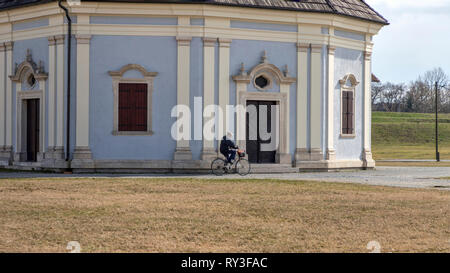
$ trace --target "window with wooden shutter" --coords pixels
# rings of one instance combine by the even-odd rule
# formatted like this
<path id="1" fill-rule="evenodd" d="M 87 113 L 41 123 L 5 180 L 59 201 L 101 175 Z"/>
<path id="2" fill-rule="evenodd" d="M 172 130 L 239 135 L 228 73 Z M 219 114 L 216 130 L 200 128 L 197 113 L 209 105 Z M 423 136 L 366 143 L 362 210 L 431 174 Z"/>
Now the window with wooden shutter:
<path id="1" fill-rule="evenodd" d="M 343 91 L 342 94 L 342 134 L 347 135 L 353 135 L 354 133 L 354 92 L 352 91 Z"/>
<path id="2" fill-rule="evenodd" d="M 118 126 L 119 131 L 126 132 L 142 132 L 147 131 L 148 122 L 148 101 L 147 97 L 148 95 L 147 84 L 131 83 L 120 83 L 119 86 L 118 118 L 119 122 Z"/>
<path id="3" fill-rule="evenodd" d="M 346 74 L 339 82 L 341 86 L 341 136 L 346 137 L 355 137 L 355 97 L 356 87 L 359 83 L 353 74 Z"/>

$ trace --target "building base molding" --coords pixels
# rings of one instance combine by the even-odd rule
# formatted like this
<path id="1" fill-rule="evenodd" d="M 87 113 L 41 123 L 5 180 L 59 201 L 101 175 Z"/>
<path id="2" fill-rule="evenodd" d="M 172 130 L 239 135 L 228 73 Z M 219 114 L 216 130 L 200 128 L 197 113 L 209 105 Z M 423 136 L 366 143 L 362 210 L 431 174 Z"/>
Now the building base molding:
<path id="1" fill-rule="evenodd" d="M 63 160 L 52 160 L 48 159 L 40 162 L 13 162 L 12 165 L 2 167 L 15 170 L 43 171 L 62 172 L 70 167 L 74 173 L 129 173 L 134 174 L 143 173 L 166 174 L 207 174 L 211 173 L 211 160 L 115 160 L 74 159 L 71 164 Z M 286 164 L 252 164 L 252 173 L 291 173 L 316 171 L 323 172 L 330 172 L 351 169 L 373 169 L 369 167 L 365 167 L 365 162 L 361 160 L 338 160 L 333 162 L 323 160 L 321 161 L 307 161 L 297 162 L 297 167 L 292 167 L 292 163 Z"/>
<path id="2" fill-rule="evenodd" d="M 13 159 L 13 154 L 12 147 L 10 146 L 0 146 L 0 166 L 6 166 L 10 165 Z"/>
<path id="3" fill-rule="evenodd" d="M 47 151 L 45 154 L 45 159 L 64 160 L 65 160 L 65 155 L 64 148 L 62 147 L 48 147 Z"/>
<path id="4" fill-rule="evenodd" d="M 300 166 L 301 165 L 305 162 L 319 162 L 324 161 L 323 153 L 321 149 L 313 149 L 309 150 L 304 148 L 298 148 L 297 147 L 295 156 L 296 166 Z"/>
<path id="5" fill-rule="evenodd" d="M 339 160 L 333 161 L 324 160 L 320 161 L 310 161 L 298 162 L 297 166 L 300 172 L 319 171 L 326 171 L 330 172 L 348 169 L 372 169 L 375 167 L 365 167 L 364 161 L 360 160 Z"/>
<path id="6" fill-rule="evenodd" d="M 88 147 L 75 147 L 75 149 L 73 155 L 73 159 L 71 162 L 71 168 L 88 168 L 86 169 L 94 168 L 94 162 L 92 158 L 92 153 L 90 148 Z"/>
<path id="7" fill-rule="evenodd" d="M 313 148 L 312 148 L 310 152 L 311 157 L 310 158 L 311 161 L 320 161 L 324 159 L 323 153 L 321 149 Z"/>
<path id="8" fill-rule="evenodd" d="M 68 163 L 65 159 L 64 147 L 48 147 L 44 160 L 42 162 L 41 166 L 46 169 L 53 169 L 51 168 L 60 169 L 66 169 L 70 167 L 69 161 Z"/>
<path id="9" fill-rule="evenodd" d="M 297 148 L 296 150 L 295 157 L 295 161 L 297 162 L 306 161 L 310 161 L 310 154 L 308 149 L 304 148 Z"/>
<path id="10" fill-rule="evenodd" d="M 76 147 L 73 154 L 73 159 L 76 160 L 82 160 L 86 159 L 88 160 L 92 160 L 92 153 L 90 148 L 88 147 Z"/>
<path id="11" fill-rule="evenodd" d="M 276 163 L 281 164 L 292 164 L 292 161 L 291 154 L 283 153 L 276 153 L 275 160 Z"/>
<path id="12" fill-rule="evenodd" d="M 192 159 L 192 153 L 190 147 L 177 147 L 175 152 L 174 155 L 174 160 L 179 161 L 193 160 Z"/>
<path id="13" fill-rule="evenodd" d="M 372 157 L 372 154 L 370 150 L 368 150 L 364 149 L 362 158 L 363 156 L 364 168 L 366 168 L 371 169 L 375 167 L 376 164 Z"/>
<path id="14" fill-rule="evenodd" d="M 203 150 L 201 156 L 201 160 L 206 161 L 211 161 L 218 157 L 218 155 L 215 149 L 213 148 L 203 148 Z"/>
<path id="15" fill-rule="evenodd" d="M 326 157 L 328 161 L 335 161 L 336 159 L 336 153 L 334 149 L 327 149 L 327 157 Z"/>

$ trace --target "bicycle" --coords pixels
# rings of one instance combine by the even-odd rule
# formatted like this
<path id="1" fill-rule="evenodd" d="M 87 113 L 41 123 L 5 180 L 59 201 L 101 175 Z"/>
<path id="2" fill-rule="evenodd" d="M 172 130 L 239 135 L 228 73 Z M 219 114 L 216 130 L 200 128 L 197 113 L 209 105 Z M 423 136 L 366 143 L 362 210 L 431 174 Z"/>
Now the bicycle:
<path id="1" fill-rule="evenodd" d="M 244 158 L 246 156 L 245 151 L 241 150 L 237 150 L 237 160 L 236 158 L 228 168 L 227 163 L 226 165 L 227 161 L 224 159 L 220 157 L 217 158 L 212 161 L 211 168 L 212 172 L 217 176 L 221 176 L 230 173 L 233 169 L 235 174 L 236 173 L 242 176 L 249 174 L 251 170 L 251 166 L 248 160 Z"/>

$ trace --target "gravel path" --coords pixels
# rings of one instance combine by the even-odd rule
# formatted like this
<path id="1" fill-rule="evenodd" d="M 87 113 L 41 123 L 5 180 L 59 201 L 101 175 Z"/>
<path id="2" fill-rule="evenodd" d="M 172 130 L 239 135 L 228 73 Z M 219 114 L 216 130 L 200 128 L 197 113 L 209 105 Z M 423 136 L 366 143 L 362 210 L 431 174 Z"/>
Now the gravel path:
<path id="1" fill-rule="evenodd" d="M 370 171 L 349 171 L 325 173 L 324 172 L 308 173 L 270 174 L 251 174 L 245 177 L 248 179 L 276 179 L 299 180 L 306 180 L 349 183 L 356 183 L 372 185 L 391 186 L 413 188 L 430 188 L 446 190 L 450 190 L 450 179 L 441 179 L 444 177 L 450 177 L 450 167 L 377 167 L 377 169 Z M 0 172 L 0 179 L 5 178 L 44 178 L 49 177 L 53 178 L 62 177 L 66 178 L 73 177 L 120 177 L 124 178 L 145 177 L 149 177 L 153 178 L 158 177 L 168 178 L 173 177 L 202 178 L 209 179 L 211 178 L 240 179 L 243 177 L 236 175 L 230 175 L 222 177 L 218 177 L 211 175 L 158 175 L 144 174 L 140 175 L 132 174 L 129 175 L 125 174 L 75 174 L 71 175 L 44 173 L 25 172 Z"/>

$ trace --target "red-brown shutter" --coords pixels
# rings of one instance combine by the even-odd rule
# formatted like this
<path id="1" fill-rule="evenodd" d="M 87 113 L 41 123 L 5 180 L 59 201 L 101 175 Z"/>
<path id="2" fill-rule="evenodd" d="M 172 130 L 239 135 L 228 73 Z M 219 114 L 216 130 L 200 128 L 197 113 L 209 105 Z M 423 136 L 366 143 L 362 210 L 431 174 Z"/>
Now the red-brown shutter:
<path id="1" fill-rule="evenodd" d="M 347 105 L 348 113 L 348 134 L 354 134 L 354 117 L 353 119 L 354 111 L 354 105 L 353 92 L 348 92 L 348 107 Z"/>
<path id="2" fill-rule="evenodd" d="M 147 84 L 120 83 L 119 86 L 119 131 L 147 131 Z"/>
<path id="3" fill-rule="evenodd" d="M 344 134 L 348 134 L 348 92 L 344 91 L 342 94 L 342 133 Z"/>
<path id="4" fill-rule="evenodd" d="M 134 94 L 135 102 L 135 108 L 133 112 L 134 120 L 133 125 L 134 125 L 132 130 L 135 131 L 147 131 L 147 84 L 135 84 Z"/>
<path id="5" fill-rule="evenodd" d="M 131 107 L 130 95 L 132 88 L 131 84 L 125 84 L 121 83 L 120 85 L 119 83 L 119 131 L 129 131 L 131 123 L 129 119 L 130 115 Z"/>

